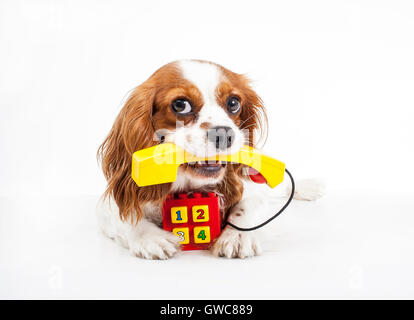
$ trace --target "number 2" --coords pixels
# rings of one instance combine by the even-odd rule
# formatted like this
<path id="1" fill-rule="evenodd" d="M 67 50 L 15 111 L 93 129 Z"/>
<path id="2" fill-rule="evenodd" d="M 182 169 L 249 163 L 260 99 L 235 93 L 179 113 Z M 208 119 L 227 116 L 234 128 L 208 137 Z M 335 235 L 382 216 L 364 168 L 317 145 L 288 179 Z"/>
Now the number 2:
<path id="1" fill-rule="evenodd" d="M 196 212 L 200 214 L 197 216 L 197 219 L 204 219 L 204 211 L 203 209 L 198 209 Z"/>

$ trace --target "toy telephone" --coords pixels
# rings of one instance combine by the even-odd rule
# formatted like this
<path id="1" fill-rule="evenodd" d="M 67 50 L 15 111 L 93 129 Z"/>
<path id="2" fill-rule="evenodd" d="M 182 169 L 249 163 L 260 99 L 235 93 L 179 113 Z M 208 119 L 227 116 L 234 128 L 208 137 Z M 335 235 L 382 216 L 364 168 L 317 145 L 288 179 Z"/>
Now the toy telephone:
<path id="1" fill-rule="evenodd" d="M 177 145 L 170 143 L 164 143 L 145 149 L 137 151 L 133 154 L 132 165 L 132 177 L 138 186 L 145 186 L 171 182 L 176 181 L 178 167 L 184 163 L 200 161 L 219 161 L 244 164 L 252 168 L 261 174 L 265 178 L 268 185 L 273 188 L 283 181 L 285 169 L 285 164 L 277 160 L 263 154 L 259 151 L 249 146 L 243 146 L 239 152 L 232 154 L 216 155 L 212 157 L 202 158 L 193 155 Z"/>
<path id="2" fill-rule="evenodd" d="M 289 198 L 285 205 L 273 216 L 259 225 L 249 228 L 241 228 L 227 221 L 224 223 L 240 231 L 250 231 L 260 228 L 274 219 L 285 210 L 293 198 L 295 187 L 293 177 L 285 167 L 284 163 L 267 156 L 250 146 L 243 146 L 237 153 L 226 155 L 216 155 L 211 157 L 201 158 L 192 154 L 172 143 L 165 143 L 137 151 L 132 156 L 132 177 L 136 184 L 141 187 L 165 183 L 170 183 L 175 181 L 177 177 L 177 170 L 181 164 L 199 161 L 219 161 L 243 164 L 251 168 L 250 178 L 257 183 L 266 182 L 270 188 L 274 188 L 283 181 L 284 173 L 288 174 L 292 184 L 292 190 Z M 179 238 L 183 250 L 192 250 L 207 249 L 214 239 L 219 236 L 222 228 L 221 215 L 218 198 L 215 193 L 204 194 L 198 192 L 186 194 L 170 194 L 164 203 L 162 211 L 163 219 L 163 228 L 176 234 Z"/>

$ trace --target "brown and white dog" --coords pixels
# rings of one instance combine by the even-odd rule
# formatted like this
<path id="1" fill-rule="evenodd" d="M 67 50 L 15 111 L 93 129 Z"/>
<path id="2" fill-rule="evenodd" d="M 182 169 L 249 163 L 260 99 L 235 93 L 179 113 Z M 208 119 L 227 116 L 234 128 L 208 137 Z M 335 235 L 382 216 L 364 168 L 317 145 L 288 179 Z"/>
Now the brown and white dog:
<path id="1" fill-rule="evenodd" d="M 260 223 L 260 212 L 267 211 L 260 207 L 266 205 L 266 200 L 246 175 L 241 165 L 225 163 L 202 163 L 186 164 L 179 167 L 177 179 L 174 183 L 143 187 L 138 187 L 131 177 L 131 161 L 133 152 L 164 142 L 173 142 L 193 154 L 202 157 L 219 153 L 235 153 L 245 144 L 254 146 L 258 135 L 262 135 L 266 131 L 267 119 L 262 101 L 249 85 L 249 81 L 245 76 L 232 72 L 216 63 L 194 60 L 186 60 L 169 63 L 157 70 L 149 79 L 133 90 L 117 118 L 109 134 L 99 149 L 98 154 L 102 162 L 103 171 L 108 183 L 105 198 L 110 200 L 102 202 L 98 210 L 98 218 L 102 229 L 105 234 L 127 248 L 136 256 L 149 259 L 166 259 L 173 256 L 179 248 L 178 239 L 175 235 L 162 229 L 161 206 L 167 195 L 174 192 L 207 191 L 215 191 L 220 197 L 223 217 L 242 227 L 248 227 Z M 227 226 L 211 247 L 211 251 L 217 256 L 245 258 L 260 254 L 261 250 L 254 232 L 240 232 Z M 318 197 L 320 192 L 318 187 L 304 185 L 304 190 L 300 190 L 300 183 L 296 197 L 310 200 Z"/>

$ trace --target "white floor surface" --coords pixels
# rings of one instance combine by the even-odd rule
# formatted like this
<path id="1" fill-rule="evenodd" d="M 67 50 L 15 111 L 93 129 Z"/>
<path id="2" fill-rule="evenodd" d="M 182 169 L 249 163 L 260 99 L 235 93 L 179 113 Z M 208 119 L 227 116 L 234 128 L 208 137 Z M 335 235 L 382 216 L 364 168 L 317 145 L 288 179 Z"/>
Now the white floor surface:
<path id="1" fill-rule="evenodd" d="M 78 298 L 177 299 L 230 299 L 347 298 L 414 298 L 414 210 L 413 199 L 407 195 L 363 194 L 339 192 L 329 194 L 315 202 L 295 201 L 289 209 L 266 229 L 263 238 L 264 252 L 262 256 L 246 260 L 217 258 L 206 252 L 182 252 L 169 261 L 148 261 L 132 257 L 128 251 L 102 235 L 97 228 L 94 213 L 97 196 L 61 198 L 54 197 L 48 198 L 0 199 L 0 298 Z"/>

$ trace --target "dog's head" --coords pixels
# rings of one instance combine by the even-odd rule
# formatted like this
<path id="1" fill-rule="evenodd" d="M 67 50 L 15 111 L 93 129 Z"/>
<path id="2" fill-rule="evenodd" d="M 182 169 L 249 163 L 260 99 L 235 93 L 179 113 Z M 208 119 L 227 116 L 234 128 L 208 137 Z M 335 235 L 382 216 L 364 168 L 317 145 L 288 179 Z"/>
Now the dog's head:
<path id="1" fill-rule="evenodd" d="M 135 184 L 131 177 L 131 160 L 133 152 L 164 142 L 172 142 L 200 157 L 209 156 L 219 153 L 235 153 L 245 144 L 254 146 L 255 136 L 258 132 L 262 135 L 266 129 L 266 117 L 261 100 L 251 88 L 248 79 L 244 76 L 230 71 L 219 65 L 210 62 L 190 60 L 169 63 L 157 70 L 151 77 L 132 92 L 116 120 L 109 135 L 99 149 L 104 173 L 108 181 L 107 195 L 113 196 L 120 210 L 121 217 L 126 218 L 134 211 L 138 219 L 141 215 L 141 205 L 146 202 L 161 201 L 172 190 L 181 191 L 224 183 L 226 189 L 237 186 L 237 181 L 225 181 L 234 180 L 240 167 L 222 163 L 195 163 L 182 165 L 179 169 L 178 178 L 174 184 L 164 184 L 139 188 Z"/>

